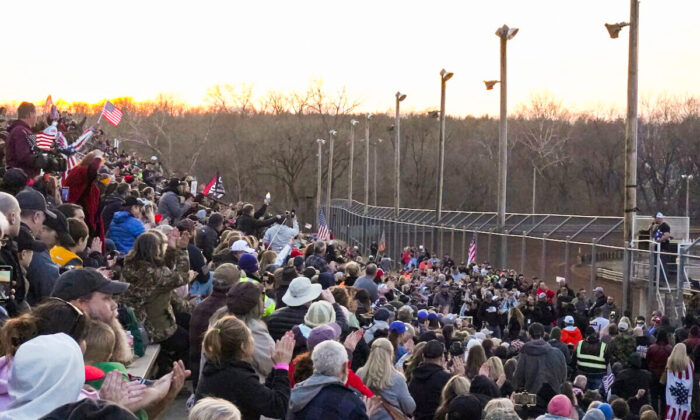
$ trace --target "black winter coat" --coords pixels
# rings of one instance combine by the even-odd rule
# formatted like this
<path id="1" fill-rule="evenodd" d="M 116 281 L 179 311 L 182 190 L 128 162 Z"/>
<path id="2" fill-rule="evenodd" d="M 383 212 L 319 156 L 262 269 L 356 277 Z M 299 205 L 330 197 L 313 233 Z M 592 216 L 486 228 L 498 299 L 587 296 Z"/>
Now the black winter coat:
<path id="1" fill-rule="evenodd" d="M 274 340 L 278 340 L 282 338 L 286 332 L 292 330 L 293 327 L 304 323 L 304 318 L 308 310 L 307 306 L 301 305 L 303 306 L 286 307 L 276 311 L 269 317 L 268 324 L 268 330 L 271 336 Z"/>
<path id="2" fill-rule="evenodd" d="M 252 216 L 245 214 L 241 214 L 236 221 L 236 227 L 246 235 L 256 235 L 261 228 L 269 226 L 276 222 L 278 218 L 273 217 L 262 220 L 257 220 L 264 215 L 267 208 L 266 203 Z"/>
<path id="3" fill-rule="evenodd" d="M 415 369 L 412 380 L 408 385 L 409 392 L 416 402 L 416 409 L 414 413 L 415 420 L 432 420 L 435 413 L 440 404 L 441 391 L 452 376 L 440 366 L 432 363 L 423 363 Z"/>
<path id="4" fill-rule="evenodd" d="M 201 379 L 197 387 L 195 395 L 196 400 L 210 396 L 224 399 L 233 403 L 241 412 L 242 420 L 258 420 L 261 415 L 273 418 L 285 418 L 290 396 L 290 386 L 287 370 L 274 369 L 267 378 L 265 384 L 260 384 L 258 376 L 252 366 L 246 362 L 230 360 L 224 362 L 220 365 L 207 361 L 204 366 Z"/>

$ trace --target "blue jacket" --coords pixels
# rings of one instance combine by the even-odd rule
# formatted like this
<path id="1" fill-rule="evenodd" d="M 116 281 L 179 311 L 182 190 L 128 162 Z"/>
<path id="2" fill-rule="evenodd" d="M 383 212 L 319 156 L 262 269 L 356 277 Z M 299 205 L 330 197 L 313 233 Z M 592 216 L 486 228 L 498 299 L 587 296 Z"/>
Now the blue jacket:
<path id="1" fill-rule="evenodd" d="M 342 384 L 338 378 L 315 374 L 305 381 L 297 384 L 291 392 L 286 420 L 308 420 L 325 419 L 348 420 L 368 420 L 365 405 L 356 393 Z"/>
<path id="2" fill-rule="evenodd" d="M 109 227 L 108 238 L 113 240 L 118 250 L 123 253 L 129 252 L 133 247 L 135 239 L 146 230 L 144 225 L 140 220 L 136 218 L 127 210 L 116 212 Z"/>

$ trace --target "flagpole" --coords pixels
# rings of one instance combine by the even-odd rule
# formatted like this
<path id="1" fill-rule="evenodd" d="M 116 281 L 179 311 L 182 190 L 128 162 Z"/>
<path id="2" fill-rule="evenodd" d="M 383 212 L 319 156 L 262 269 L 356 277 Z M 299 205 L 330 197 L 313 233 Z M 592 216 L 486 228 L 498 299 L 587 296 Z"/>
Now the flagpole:
<path id="1" fill-rule="evenodd" d="M 103 108 L 100 114 L 96 123 L 96 125 L 100 123 L 102 115 L 103 115 L 107 100 L 106 99 L 104 105 L 103 103 Z"/>

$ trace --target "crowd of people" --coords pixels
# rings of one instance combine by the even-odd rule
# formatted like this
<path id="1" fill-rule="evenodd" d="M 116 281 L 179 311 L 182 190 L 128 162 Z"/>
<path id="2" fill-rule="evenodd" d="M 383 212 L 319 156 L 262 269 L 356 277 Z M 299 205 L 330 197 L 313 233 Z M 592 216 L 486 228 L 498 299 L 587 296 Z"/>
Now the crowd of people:
<path id="1" fill-rule="evenodd" d="M 38 116 L 32 104 L 22 103 L 5 142 L 6 166 L 0 191 L 0 319 L 0 420 L 102 418 L 106 419 L 161 418 L 179 396 L 188 396 L 188 418 L 199 420 L 318 419 L 445 420 L 497 419 L 686 420 L 700 415 L 700 380 L 693 368 L 700 355 L 700 327 L 692 310 L 678 326 L 659 312 L 647 317 L 620 310 L 603 288 L 573 290 L 564 280 L 551 289 L 545 280 L 485 264 L 457 263 L 447 255 L 439 259 L 422 246 L 406 248 L 396 264 L 372 248 L 372 255 L 361 255 L 342 241 L 301 232 L 294 212 L 271 214 L 269 197 L 256 203 L 225 204 L 190 190 L 190 177 L 166 177 L 156 158 L 144 161 L 99 142 L 66 175 L 45 173 L 30 159 L 16 159 L 15 151 L 30 147 Z M 152 344 L 160 345 L 155 374 L 150 379 L 129 375 L 129 365 Z"/>

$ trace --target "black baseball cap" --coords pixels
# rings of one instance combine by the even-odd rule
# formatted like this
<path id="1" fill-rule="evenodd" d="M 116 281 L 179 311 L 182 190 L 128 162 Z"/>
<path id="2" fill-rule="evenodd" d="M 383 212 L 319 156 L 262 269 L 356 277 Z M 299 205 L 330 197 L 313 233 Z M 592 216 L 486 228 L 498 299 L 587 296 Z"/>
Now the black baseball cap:
<path id="1" fill-rule="evenodd" d="M 51 294 L 52 297 L 57 297 L 67 301 L 74 300 L 94 292 L 99 292 L 112 295 L 124 293 L 129 288 L 129 283 L 110 280 L 106 278 L 96 270 L 92 268 L 85 268 L 70 270 L 61 275 L 58 279 Z"/>
<path id="2" fill-rule="evenodd" d="M 40 252 L 46 249 L 45 245 L 42 242 L 35 240 L 29 228 L 25 226 L 21 226 L 19 233 L 15 240 L 18 246 L 18 251 L 30 250 L 36 252 Z"/>
<path id="3" fill-rule="evenodd" d="M 48 209 L 47 206 L 45 197 L 39 192 L 32 188 L 26 188 L 17 194 L 16 198 L 20 206 L 21 210 L 32 210 L 44 212 L 48 218 L 56 219 L 56 214 Z"/>
<path id="4" fill-rule="evenodd" d="M 439 357 L 443 355 L 445 351 L 445 347 L 443 343 L 437 340 L 431 340 L 425 344 L 423 352 L 424 357 L 431 359 Z"/>

